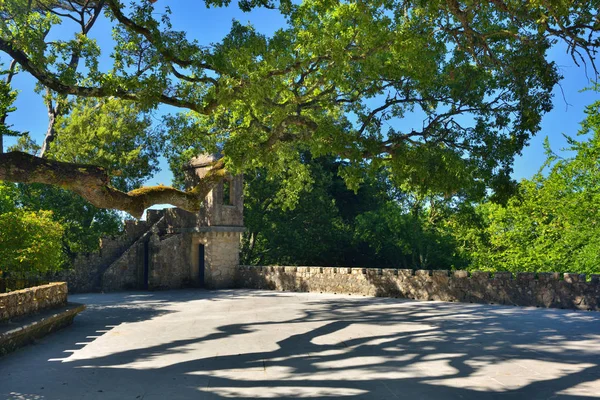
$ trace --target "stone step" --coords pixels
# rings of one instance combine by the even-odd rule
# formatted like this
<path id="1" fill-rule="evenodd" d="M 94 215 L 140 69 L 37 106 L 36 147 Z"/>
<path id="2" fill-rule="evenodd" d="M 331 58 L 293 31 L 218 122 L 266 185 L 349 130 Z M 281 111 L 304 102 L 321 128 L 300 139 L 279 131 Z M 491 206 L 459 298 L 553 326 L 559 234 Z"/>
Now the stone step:
<path id="1" fill-rule="evenodd" d="M 67 305 L 62 307 L 42 311 L 38 313 L 6 322 L 0 323 L 0 356 L 4 355 L 18 348 L 26 345 L 48 334 L 58 330 L 71 324 L 75 316 L 86 308 L 84 304 L 74 303 L 67 303 Z"/>

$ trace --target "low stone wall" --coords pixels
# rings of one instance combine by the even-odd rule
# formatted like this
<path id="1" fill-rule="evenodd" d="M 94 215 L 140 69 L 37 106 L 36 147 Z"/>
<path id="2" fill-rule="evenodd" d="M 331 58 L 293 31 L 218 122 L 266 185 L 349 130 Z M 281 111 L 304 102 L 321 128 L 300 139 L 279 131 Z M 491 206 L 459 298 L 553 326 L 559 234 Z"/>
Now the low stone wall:
<path id="1" fill-rule="evenodd" d="M 267 289 L 276 290 L 308 292 L 321 292 L 388 297 L 397 297 L 424 300 L 432 300 L 561 308 L 592 310 L 600 311 L 600 275 L 592 275 L 590 281 L 586 281 L 586 275 L 549 273 L 519 273 L 514 276 L 509 272 L 496 272 L 492 278 L 491 273 L 478 271 L 470 273 L 466 271 L 428 270 L 343 268 L 323 267 L 281 267 L 239 266 L 237 273 L 236 283 L 239 288 Z"/>
<path id="2" fill-rule="evenodd" d="M 67 284 L 64 282 L 57 282 L 16 291 L 0 294 L 0 322 L 32 314 L 44 310 L 61 307 L 67 305 Z"/>

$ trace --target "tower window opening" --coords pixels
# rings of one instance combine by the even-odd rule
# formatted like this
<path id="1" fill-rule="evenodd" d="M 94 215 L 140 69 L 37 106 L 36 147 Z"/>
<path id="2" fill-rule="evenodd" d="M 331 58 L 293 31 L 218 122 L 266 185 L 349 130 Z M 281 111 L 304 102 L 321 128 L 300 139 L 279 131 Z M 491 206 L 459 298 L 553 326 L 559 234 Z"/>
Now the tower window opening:
<path id="1" fill-rule="evenodd" d="M 223 182 L 223 195 L 222 199 L 223 205 L 232 205 L 233 203 L 232 198 L 231 181 L 230 181 L 226 179 Z"/>

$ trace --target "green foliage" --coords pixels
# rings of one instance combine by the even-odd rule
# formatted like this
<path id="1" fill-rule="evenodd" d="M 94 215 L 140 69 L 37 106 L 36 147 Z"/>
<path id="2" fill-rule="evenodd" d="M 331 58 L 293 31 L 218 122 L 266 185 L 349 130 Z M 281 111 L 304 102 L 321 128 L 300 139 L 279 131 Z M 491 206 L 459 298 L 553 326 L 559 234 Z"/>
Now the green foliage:
<path id="1" fill-rule="evenodd" d="M 10 113 L 15 111 L 16 109 L 13 104 L 17 96 L 17 92 L 8 84 L 4 82 L 0 82 L 0 136 L 16 136 L 19 134 L 5 124 L 6 116 Z"/>
<path id="2" fill-rule="evenodd" d="M 152 127 L 151 117 L 133 103 L 114 99 L 97 100 L 87 99 L 77 99 L 69 104 L 71 111 L 67 115 L 59 117 L 55 126 L 56 138 L 51 148 L 51 157 L 60 161 L 97 165 L 106 168 L 110 173 L 113 187 L 127 191 L 139 186 L 158 170 L 158 156 L 162 143 L 161 130 Z"/>
<path id="3" fill-rule="evenodd" d="M 9 212 L 14 211 L 16 207 L 17 201 L 19 195 L 17 185 L 12 183 L 0 181 L 0 214 Z"/>
<path id="4" fill-rule="evenodd" d="M 88 253 L 98 249 L 100 237 L 117 235 L 122 232 L 123 226 L 120 214 L 112 210 L 99 209 L 91 205 L 85 200 L 71 192 L 50 186 L 38 184 L 14 184 L 0 181 L 0 216 L 7 213 L 19 213 L 28 212 L 33 214 L 40 213 L 51 219 L 61 226 L 61 250 L 65 257 L 72 257 L 79 253 Z"/>
<path id="5" fill-rule="evenodd" d="M 18 203 L 24 209 L 37 211 L 50 210 L 52 219 L 63 226 L 62 247 L 66 256 L 72 257 L 79 253 L 87 253 L 95 251 L 99 248 L 99 241 L 101 237 L 118 235 L 122 232 L 123 226 L 121 214 L 113 210 L 100 209 L 93 206 L 85 200 L 72 192 L 51 186 L 39 184 L 18 184 Z"/>
<path id="6" fill-rule="evenodd" d="M 381 197 L 386 195 L 380 190 L 374 190 L 372 186 L 366 185 L 357 193 L 348 190 L 337 174 L 340 164 L 329 158 L 313 158 L 304 153 L 303 164 L 308 170 L 313 183 L 300 192 L 294 207 L 288 207 L 289 203 L 287 199 L 288 187 L 285 183 L 260 170 L 252 174 L 246 174 L 244 224 L 249 228 L 243 239 L 242 254 L 242 262 L 249 264 L 335 265 L 358 265 L 363 263 L 366 259 L 360 249 L 353 247 L 353 235 L 352 228 L 354 217 L 366 210 L 372 210 L 382 203 Z M 378 182 L 371 182 L 374 187 Z"/>
<path id="7" fill-rule="evenodd" d="M 128 190 L 137 187 L 157 170 L 159 152 L 161 144 L 161 131 L 151 127 L 150 115 L 145 113 L 133 103 L 114 99 L 97 100 L 77 99 L 69 104 L 70 112 L 58 118 L 55 127 L 56 140 L 52 144 L 48 156 L 60 161 L 92 164 L 104 167 L 111 172 L 113 186 L 123 190 Z M 65 254 L 71 257 L 78 253 L 92 252 L 98 249 L 100 237 L 118 235 L 122 230 L 122 216 L 118 211 L 96 208 L 77 195 L 61 188 L 38 184 L 19 184 L 16 188 L 18 194 L 14 198 L 14 202 L 21 208 L 29 210 L 51 210 L 53 219 L 60 223 L 64 228 L 63 247 Z M 13 148 L 34 154 L 39 150 L 39 146 L 24 134 Z"/>
<path id="8" fill-rule="evenodd" d="M 456 255 L 456 243 L 451 231 L 447 227 L 442 217 L 435 217 L 435 210 L 430 209 L 419 209 L 420 213 L 408 212 L 397 201 L 390 201 L 381 208 L 358 216 L 356 225 L 356 236 L 370 248 L 374 251 L 379 266 L 392 266 L 401 268 L 424 269 L 448 269 L 456 267 L 462 267 L 465 263 L 464 259 Z"/>
<path id="9" fill-rule="evenodd" d="M 548 149 L 548 172 L 545 176 L 542 171 L 529 180 L 523 180 L 519 185 L 517 194 L 508 201 L 506 206 L 490 203 L 484 203 L 474 209 L 469 221 L 457 220 L 453 222 L 454 234 L 462 240 L 461 253 L 472 260 L 471 269 L 519 271 L 547 271 L 593 273 L 600 273 L 600 207 L 600 165 L 600 101 L 586 108 L 587 118 L 582 124 L 580 135 L 590 135 L 589 140 L 579 142 L 569 137 L 570 151 L 577 152 L 574 157 L 562 159 Z"/>
<path id="10" fill-rule="evenodd" d="M 69 114 L 59 118 L 49 156 L 61 161 L 97 164 L 107 169 L 115 186 L 128 191 L 155 171 L 160 146 L 176 172 L 192 157 L 201 152 L 222 152 L 228 172 L 248 175 L 246 259 L 250 261 L 344 264 L 377 263 L 417 267 L 458 265 L 470 256 L 474 267 L 547 269 L 570 258 L 587 270 L 593 261 L 596 213 L 596 145 L 571 143 L 579 155 L 571 161 L 549 157 L 550 173 L 516 185 L 510 178 L 512 160 L 539 130 L 542 116 L 551 109 L 552 91 L 561 78 L 557 65 L 547 59 L 548 50 L 558 41 L 565 41 L 574 57 L 586 53 L 590 62 L 599 46 L 598 0 L 554 1 L 516 1 L 384 0 L 362 1 L 310 0 L 301 1 L 239 0 L 242 11 L 258 7 L 277 8 L 286 19 L 286 25 L 269 37 L 235 20 L 229 33 L 217 43 L 201 43 L 171 26 L 169 8 L 158 18 L 150 2 L 133 2 L 127 6 L 116 0 L 102 2 L 112 28 L 114 48 L 108 49 L 113 63 L 101 72 L 99 65 L 101 49 L 93 37 L 77 29 L 70 38 L 63 22 L 94 14 L 95 2 L 0 0 L 0 47 L 51 90 L 75 97 Z M 21 187 L 20 209 L 53 207 L 64 226 L 75 220 L 70 239 L 74 244 L 86 229 L 110 230 L 114 219 L 58 191 L 36 186 Z M 148 112 L 164 104 L 172 106 L 163 118 L 164 138 L 150 127 Z M 480 201 L 491 187 L 499 204 L 485 203 L 474 207 L 454 201 Z M 598 127 L 596 110 L 584 124 L 584 131 Z M 205 0 L 206 6 L 226 6 L 230 0 Z M 11 92 L 4 93 L 0 98 L 9 108 Z M 61 35 L 52 34 L 61 23 Z M 184 184 L 180 172 L 175 183 Z M 35 147 L 23 140 L 22 147 Z"/>
<path id="11" fill-rule="evenodd" d="M 62 245 L 63 227 L 53 219 L 51 211 L 27 211 L 20 209 L 0 214 L 0 271 L 14 277 L 29 277 L 55 270 L 61 267 L 64 260 Z"/>
<path id="12" fill-rule="evenodd" d="M 502 199 L 502 189 L 513 190 L 509 177 L 513 159 L 539 130 L 542 115 L 551 109 L 552 90 L 560 80 L 559 67 L 547 59 L 548 49 L 559 40 L 567 43 L 573 55 L 592 54 L 599 47 L 598 0 L 585 0 L 556 2 L 413 0 L 344 1 L 332 0 L 278 1 L 244 0 L 237 3 L 244 12 L 256 7 L 274 8 L 286 18 L 286 25 L 271 36 L 260 35 L 253 27 L 234 20 L 230 32 L 217 43 L 201 43 L 171 26 L 169 6 L 160 17 L 150 2 L 123 3 L 113 0 L 104 3 L 112 28 L 114 48 L 102 50 L 92 36 L 76 30 L 70 38 L 61 27 L 61 39 L 45 40 L 66 19 L 77 20 L 97 2 L 74 2 L 70 7 L 64 2 L 12 0 L 0 2 L 0 45 L 11 56 L 20 56 L 23 69 L 54 90 L 77 97 L 118 98 L 133 101 L 140 110 L 149 110 L 164 104 L 178 108 L 181 114 L 170 109 L 165 117 L 172 165 L 180 165 L 198 152 L 221 151 L 231 173 L 265 170 L 287 186 L 291 204 L 312 182 L 298 154 L 308 151 L 314 156 L 336 156 L 348 162 L 342 173 L 349 187 L 356 189 L 362 182 L 363 170 L 390 169 L 395 183 L 425 193 L 441 193 L 450 196 L 463 191 L 482 197 L 491 186 Z M 79 147 L 92 137 L 74 126 L 66 128 Z M 112 65 L 101 71 L 98 66 L 101 50 L 112 57 Z M 94 156 L 119 172 L 113 162 L 121 157 Z M 226 6 L 229 0 L 205 0 L 206 6 Z M 75 56 L 86 68 L 75 68 L 70 62 Z"/>
<path id="13" fill-rule="evenodd" d="M 546 147 L 548 157 L 545 167 L 531 179 L 519 182 L 514 194 L 501 203 L 488 200 L 478 203 L 467 193 L 444 197 L 411 189 L 411 185 L 404 185 L 407 191 L 398 191 L 390 182 L 394 175 L 382 174 L 375 178 L 364 175 L 360 178 L 368 184 L 355 194 L 344 187 L 338 175 L 345 164 L 322 158 L 304 160 L 314 180 L 312 191 L 302 192 L 295 210 L 284 210 L 276 200 L 278 191 L 286 192 L 283 185 L 260 174 L 249 179 L 246 201 L 248 205 L 246 222 L 250 230 L 245 239 L 243 253 L 247 262 L 261 264 L 300 264 L 416 268 L 457 268 L 475 270 L 523 272 L 574 272 L 591 274 L 600 272 L 600 163 L 600 100 L 588 107 L 579 135 L 588 139 L 580 141 L 568 136 L 570 158 L 563 158 L 551 151 L 548 141 Z M 364 192 L 365 187 L 371 187 L 373 192 Z"/>
<path id="14" fill-rule="evenodd" d="M 375 176 L 366 175 L 361 178 L 364 182 L 358 192 L 349 191 L 338 173 L 344 164 L 325 157 L 315 159 L 304 155 L 303 161 L 315 182 L 301 193 L 295 208 L 285 208 L 286 185 L 263 173 L 246 176 L 245 211 L 245 221 L 248 231 L 244 236 L 242 252 L 242 262 L 252 264 L 331 265 L 342 266 L 421 268 L 449 268 L 456 265 L 462 265 L 463 260 L 455 255 L 455 241 L 445 225 L 442 213 L 449 213 L 450 209 L 446 203 L 439 205 L 417 201 L 413 197 L 394 190 L 385 171 L 381 171 Z"/>

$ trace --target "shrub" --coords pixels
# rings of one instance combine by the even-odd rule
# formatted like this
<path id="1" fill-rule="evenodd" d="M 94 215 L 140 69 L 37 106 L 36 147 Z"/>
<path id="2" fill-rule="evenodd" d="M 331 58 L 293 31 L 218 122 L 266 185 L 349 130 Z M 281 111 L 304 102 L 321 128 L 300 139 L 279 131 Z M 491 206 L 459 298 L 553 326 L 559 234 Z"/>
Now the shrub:
<path id="1" fill-rule="evenodd" d="M 63 226 L 52 219 L 52 211 L 26 211 L 18 208 L 12 211 L 0 214 L 0 271 L 12 277 L 34 277 L 44 273 L 60 269 L 65 261 L 62 249 L 62 239 L 64 232 Z"/>

